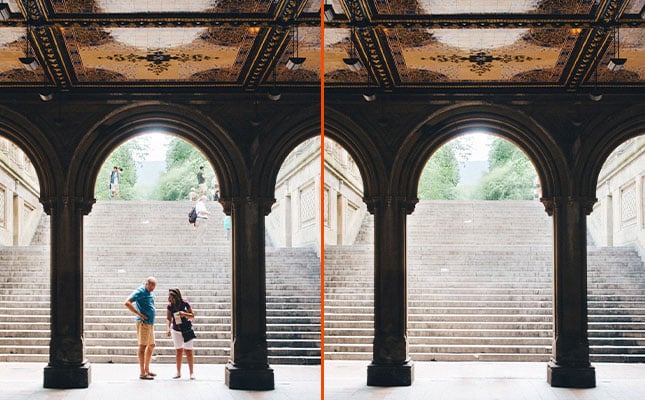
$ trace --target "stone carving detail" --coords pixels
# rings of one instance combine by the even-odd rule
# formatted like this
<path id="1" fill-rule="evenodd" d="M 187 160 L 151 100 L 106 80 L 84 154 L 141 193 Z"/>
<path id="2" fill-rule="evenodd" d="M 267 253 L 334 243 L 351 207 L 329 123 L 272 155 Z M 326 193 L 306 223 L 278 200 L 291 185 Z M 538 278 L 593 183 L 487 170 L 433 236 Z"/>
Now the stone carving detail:
<path id="1" fill-rule="evenodd" d="M 421 70 L 409 69 L 405 72 L 400 75 L 406 77 L 405 81 L 417 82 L 430 81 L 434 82 L 443 81 L 449 81 L 448 77 L 444 74 L 438 72 L 426 70 Z"/>
<path id="2" fill-rule="evenodd" d="M 632 184 L 625 188 L 621 190 L 620 210 L 621 218 L 621 224 L 626 225 L 631 224 L 635 222 L 637 213 L 636 197 L 636 186 L 633 182 Z"/>
<path id="3" fill-rule="evenodd" d="M 316 195 L 315 186 L 313 183 L 300 190 L 300 225 L 302 226 L 309 225 L 315 221 L 316 213 L 316 200 L 315 202 Z"/>
<path id="4" fill-rule="evenodd" d="M 410 214 L 414 211 L 415 207 L 418 202 L 418 198 L 410 199 L 404 196 L 396 196 L 391 195 L 387 196 L 376 196 L 365 199 L 367 206 L 368 210 L 371 214 L 375 214 L 379 208 L 390 207 L 399 207 L 404 210 L 406 214 Z"/>
<path id="5" fill-rule="evenodd" d="M 0 73 L 0 82 L 42 82 L 43 80 L 42 73 L 29 71 L 23 68 L 18 69 L 14 69 Z"/>
<path id="6" fill-rule="evenodd" d="M 325 187 L 324 194 L 324 225 L 328 227 L 330 226 L 329 220 L 330 206 L 330 201 L 329 203 L 330 198 L 329 193 L 329 189 Z"/>
<path id="7" fill-rule="evenodd" d="M 397 29 L 396 32 L 398 40 L 403 47 L 421 47 L 437 41 L 436 40 L 433 34 L 426 29 Z"/>
<path id="8" fill-rule="evenodd" d="M 0 226 L 2 227 L 6 227 L 6 192 L 4 187 L 0 187 Z"/>
<path id="9" fill-rule="evenodd" d="M 527 39 L 532 41 L 541 46 L 550 47 L 557 47 L 563 45 L 567 40 L 569 28 L 551 29 L 538 28 L 538 29 L 532 28 L 534 29 L 530 29 Z"/>
<path id="10" fill-rule="evenodd" d="M 243 42 L 245 38 L 245 36 L 242 31 L 238 28 L 219 28 L 209 28 L 207 32 L 201 35 L 201 39 L 207 42 L 223 46 L 227 46 L 236 45 Z"/>
<path id="11" fill-rule="evenodd" d="M 558 74 L 552 69 L 539 69 L 520 73 L 512 77 L 510 81 L 517 82 L 547 82 L 552 80 L 554 76 Z"/>
<path id="12" fill-rule="evenodd" d="M 539 57 L 534 57 L 525 55 L 497 54 L 499 55 L 490 54 L 484 51 L 479 51 L 479 52 L 471 54 L 467 57 L 456 54 L 441 54 L 436 56 L 424 57 L 420 58 L 442 63 L 470 63 L 470 71 L 475 73 L 480 76 L 483 75 L 491 70 L 494 62 L 499 62 L 507 64 L 512 63 L 522 63 L 542 59 Z"/>
<path id="13" fill-rule="evenodd" d="M 593 205 L 597 202 L 597 198 L 585 197 L 561 196 L 563 197 L 543 198 L 539 199 L 543 203 L 546 212 L 549 216 L 553 216 L 556 210 L 565 207 L 573 207 L 577 205 L 579 206 L 581 210 L 585 215 L 589 215 L 593 210 Z"/>
<path id="14" fill-rule="evenodd" d="M 199 72 L 191 75 L 191 79 L 197 81 L 208 81 L 212 82 L 223 81 L 227 81 L 231 80 L 231 75 L 232 77 L 231 71 L 227 70 L 219 69 L 211 69 L 211 70 Z"/>
<path id="15" fill-rule="evenodd" d="M 78 29 L 74 30 L 73 39 L 81 46 L 98 46 L 106 43 L 111 40 L 109 33 L 104 30 L 100 28 L 87 28 L 85 29 Z"/>
<path id="16" fill-rule="evenodd" d="M 86 80 L 90 81 L 109 82 L 120 81 L 125 80 L 125 76 L 119 73 L 114 71 L 110 71 L 103 69 L 86 68 L 85 73 Z"/>
<path id="17" fill-rule="evenodd" d="M 220 58 L 217 56 L 211 56 L 203 54 L 193 54 L 191 55 L 183 52 L 175 53 L 170 53 L 163 50 L 158 50 L 144 56 L 131 53 L 127 54 L 118 53 L 102 57 L 98 57 L 98 59 L 106 59 L 111 61 L 127 63 L 138 63 L 140 62 L 147 63 L 146 67 L 148 71 L 152 72 L 156 75 L 160 75 L 165 72 L 170 68 L 171 61 L 182 63 L 193 62 L 204 62 Z"/>

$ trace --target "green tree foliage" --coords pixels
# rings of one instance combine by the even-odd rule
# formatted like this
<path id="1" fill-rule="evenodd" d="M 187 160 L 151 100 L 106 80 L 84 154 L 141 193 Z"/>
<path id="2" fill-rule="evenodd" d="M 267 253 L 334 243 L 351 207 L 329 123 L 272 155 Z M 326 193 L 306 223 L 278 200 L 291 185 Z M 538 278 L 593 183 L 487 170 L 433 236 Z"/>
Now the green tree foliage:
<path id="1" fill-rule="evenodd" d="M 497 139 L 493 140 L 489 153 L 489 171 L 485 174 L 480 182 L 478 191 L 480 199 L 487 200 L 528 200 L 533 198 L 533 187 L 536 176 L 533 166 L 524 153 L 513 144 L 503 139 Z"/>
<path id="2" fill-rule="evenodd" d="M 210 186 L 210 180 L 214 176 L 207 159 L 193 145 L 179 138 L 173 138 L 169 143 L 166 155 L 166 170 L 160 177 L 155 192 L 154 197 L 167 201 L 187 199 L 191 187 L 197 188 L 197 173 L 201 165 L 205 166 L 205 173 L 207 176 L 207 186 Z"/>
<path id="3" fill-rule="evenodd" d="M 141 157 L 147 153 L 147 146 L 142 142 L 134 139 L 125 143 L 120 146 L 110 154 L 100 169 L 95 186 L 95 198 L 98 200 L 110 200 L 109 181 L 111 172 L 114 166 L 124 169 L 120 175 L 119 189 L 120 193 L 119 198 L 123 200 L 133 200 L 136 196 L 135 186 L 137 182 L 137 176 L 135 156 Z"/>
<path id="4" fill-rule="evenodd" d="M 463 149 L 458 142 L 453 141 L 441 147 L 441 148 L 434 153 L 425 166 L 420 179 L 418 194 L 420 199 L 435 200 L 451 200 L 456 198 L 457 194 L 456 188 L 459 181 L 459 163 L 456 154 L 459 152 L 463 153 Z"/>

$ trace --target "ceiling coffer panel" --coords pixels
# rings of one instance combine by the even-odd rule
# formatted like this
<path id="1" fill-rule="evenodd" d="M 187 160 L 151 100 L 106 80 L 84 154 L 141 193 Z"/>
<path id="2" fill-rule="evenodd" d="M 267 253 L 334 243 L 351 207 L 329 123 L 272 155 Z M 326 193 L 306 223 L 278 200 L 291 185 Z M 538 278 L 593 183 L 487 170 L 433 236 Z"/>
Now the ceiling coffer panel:
<path id="1" fill-rule="evenodd" d="M 83 82 L 103 81 L 108 82 L 153 82 L 157 81 L 190 82 L 233 82 L 237 81 L 244 62 L 255 40 L 258 30 L 244 27 L 214 27 L 210 28 L 66 28 L 62 29 L 77 80 Z"/>
<path id="2" fill-rule="evenodd" d="M 429 80 L 445 82 L 520 82 L 557 83 L 561 79 L 581 30 L 564 28 L 554 29 L 531 28 L 527 29 L 489 29 L 485 30 L 467 29 L 401 29 L 384 29 L 384 32 L 402 83 L 419 83 Z"/>

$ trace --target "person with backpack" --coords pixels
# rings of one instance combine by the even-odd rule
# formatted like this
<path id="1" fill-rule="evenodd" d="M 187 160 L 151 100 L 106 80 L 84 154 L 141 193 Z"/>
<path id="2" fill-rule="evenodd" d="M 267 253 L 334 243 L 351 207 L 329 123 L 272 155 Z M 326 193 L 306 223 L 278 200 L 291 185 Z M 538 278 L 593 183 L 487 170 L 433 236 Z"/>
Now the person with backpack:
<path id="1" fill-rule="evenodd" d="M 197 244 L 203 244 L 205 241 L 205 236 L 207 225 L 208 219 L 211 212 L 207 209 L 206 204 L 209 199 L 205 196 L 201 196 L 198 200 L 195 207 L 196 217 L 194 225 L 197 230 L 196 238 L 197 240 Z"/>

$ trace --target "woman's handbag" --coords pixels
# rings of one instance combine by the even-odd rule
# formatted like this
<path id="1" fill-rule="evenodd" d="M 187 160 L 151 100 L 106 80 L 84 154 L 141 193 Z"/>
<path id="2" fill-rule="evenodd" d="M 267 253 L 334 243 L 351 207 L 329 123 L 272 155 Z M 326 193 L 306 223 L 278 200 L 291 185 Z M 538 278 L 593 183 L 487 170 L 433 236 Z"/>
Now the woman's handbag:
<path id="1" fill-rule="evenodd" d="M 187 327 L 189 328 L 184 329 L 183 328 L 181 332 L 183 337 L 184 342 L 187 342 L 197 337 L 192 327 Z"/>

